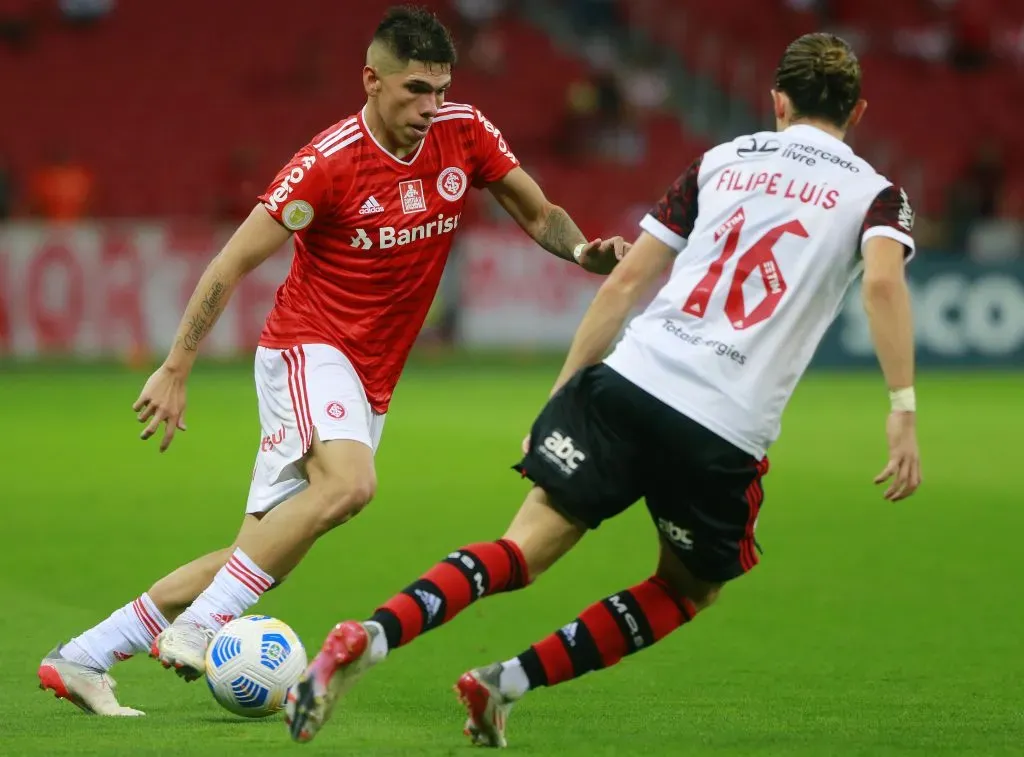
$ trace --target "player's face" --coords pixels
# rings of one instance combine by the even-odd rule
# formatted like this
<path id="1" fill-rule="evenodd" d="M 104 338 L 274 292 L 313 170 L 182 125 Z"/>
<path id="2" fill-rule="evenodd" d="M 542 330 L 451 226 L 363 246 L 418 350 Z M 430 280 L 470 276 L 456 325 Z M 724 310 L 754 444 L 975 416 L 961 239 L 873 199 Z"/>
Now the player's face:
<path id="1" fill-rule="evenodd" d="M 379 78 L 380 85 L 377 95 L 377 104 L 379 112 L 387 130 L 399 144 L 407 146 L 415 145 L 425 137 L 439 108 L 443 104 L 452 79 L 449 67 L 410 61 L 404 70 Z"/>

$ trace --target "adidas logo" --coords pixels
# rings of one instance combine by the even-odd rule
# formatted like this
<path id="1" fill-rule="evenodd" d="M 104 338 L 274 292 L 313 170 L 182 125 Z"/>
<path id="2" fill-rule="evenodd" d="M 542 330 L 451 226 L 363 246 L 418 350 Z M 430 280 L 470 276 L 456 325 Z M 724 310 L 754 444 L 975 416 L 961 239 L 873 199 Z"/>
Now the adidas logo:
<path id="1" fill-rule="evenodd" d="M 576 638 L 580 621 L 572 621 L 564 626 L 560 629 L 567 644 L 571 647 L 576 647 Z"/>
<path id="2" fill-rule="evenodd" d="M 437 596 L 431 593 L 421 589 L 416 589 L 415 593 L 426 609 L 428 614 L 428 622 L 432 622 L 441 608 L 442 604 L 442 600 Z"/>
<path id="3" fill-rule="evenodd" d="M 362 205 L 359 210 L 359 215 L 366 215 L 380 213 L 384 212 L 384 207 L 377 201 L 375 197 L 371 195 Z"/>

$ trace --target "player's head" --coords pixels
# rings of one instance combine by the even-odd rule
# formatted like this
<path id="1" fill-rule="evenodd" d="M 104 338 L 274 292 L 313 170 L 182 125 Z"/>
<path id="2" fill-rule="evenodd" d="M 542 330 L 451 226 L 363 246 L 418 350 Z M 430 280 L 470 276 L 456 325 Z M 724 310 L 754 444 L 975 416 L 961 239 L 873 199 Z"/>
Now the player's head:
<path id="1" fill-rule="evenodd" d="M 425 9 L 407 6 L 389 8 L 377 29 L 368 50 L 363 75 L 364 86 L 371 106 L 375 109 L 395 147 L 409 147 L 422 140 L 451 83 L 451 75 L 457 56 L 451 33 L 432 12 Z"/>
<path id="2" fill-rule="evenodd" d="M 795 122 L 805 121 L 828 127 L 843 133 L 859 121 L 866 107 L 866 102 L 860 98 L 861 86 L 861 70 L 859 62 L 851 47 L 840 37 L 826 33 L 811 33 L 798 38 L 788 46 L 777 68 L 772 94 L 777 127 L 780 131 Z"/>

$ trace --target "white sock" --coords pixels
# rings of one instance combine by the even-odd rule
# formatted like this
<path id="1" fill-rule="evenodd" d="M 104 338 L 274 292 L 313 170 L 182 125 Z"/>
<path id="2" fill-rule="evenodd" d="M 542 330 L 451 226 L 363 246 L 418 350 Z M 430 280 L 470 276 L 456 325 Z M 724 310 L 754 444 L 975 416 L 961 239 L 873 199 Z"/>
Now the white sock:
<path id="1" fill-rule="evenodd" d="M 73 639 L 61 648 L 61 656 L 66 659 L 106 671 L 118 661 L 126 660 L 135 654 L 148 651 L 154 638 L 169 624 L 148 595 L 144 593 L 140 597 L 111 614 L 107 619 Z"/>
<path id="2" fill-rule="evenodd" d="M 372 636 L 370 649 L 371 659 L 376 662 L 385 658 L 389 651 L 387 639 L 383 627 L 375 621 L 366 621 L 365 626 L 374 626 L 378 633 Z"/>
<path id="3" fill-rule="evenodd" d="M 253 562 L 240 548 L 236 548 L 228 563 L 219 570 L 210 586 L 182 613 L 181 617 L 216 631 L 235 618 L 242 616 L 248 608 L 255 604 L 263 593 L 274 584 L 274 579 Z"/>
<path id="4" fill-rule="evenodd" d="M 527 675 L 518 658 L 513 658 L 501 664 L 502 670 L 499 676 L 499 689 L 504 695 L 513 699 L 519 699 L 530 690 L 530 683 Z"/>

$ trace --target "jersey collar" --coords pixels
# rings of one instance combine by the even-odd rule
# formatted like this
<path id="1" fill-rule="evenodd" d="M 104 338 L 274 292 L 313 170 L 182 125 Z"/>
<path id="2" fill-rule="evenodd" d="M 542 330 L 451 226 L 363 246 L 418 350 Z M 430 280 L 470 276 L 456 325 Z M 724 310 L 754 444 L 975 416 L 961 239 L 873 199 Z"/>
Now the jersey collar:
<path id="1" fill-rule="evenodd" d="M 795 124 L 786 128 L 782 133 L 794 135 L 802 135 L 806 140 L 832 145 L 834 151 L 853 152 L 852 148 L 845 142 L 833 136 L 822 130 L 807 124 Z"/>
<path id="2" fill-rule="evenodd" d="M 365 119 L 365 110 L 366 106 L 360 110 L 358 117 L 363 130 L 378 150 L 387 158 L 403 167 L 409 167 L 414 163 L 421 153 L 426 141 L 430 136 L 432 129 L 428 131 L 427 135 L 421 140 L 416 150 L 405 160 L 399 158 L 391 153 L 380 144 L 368 126 Z"/>

